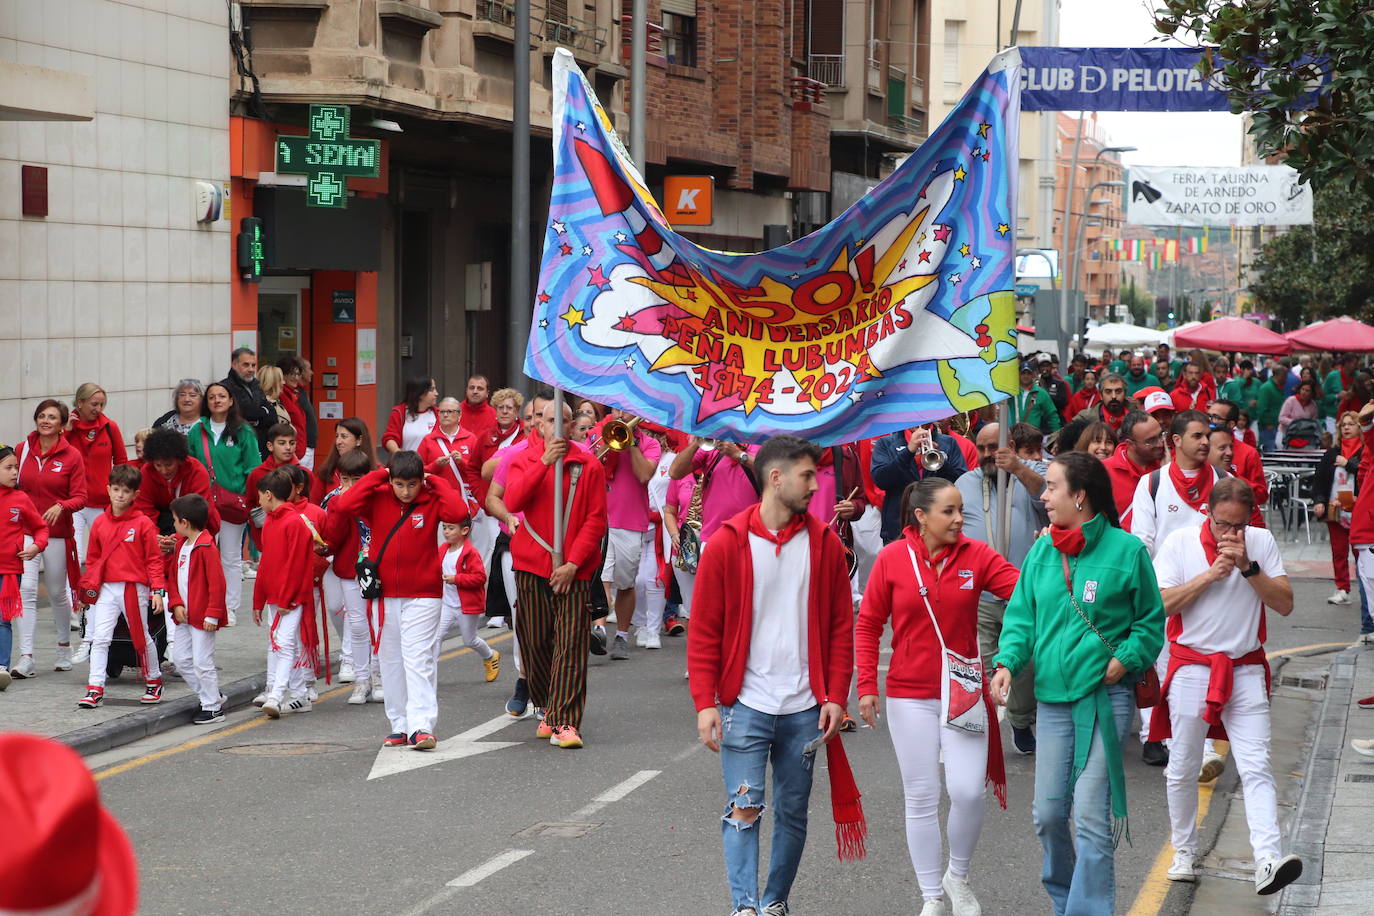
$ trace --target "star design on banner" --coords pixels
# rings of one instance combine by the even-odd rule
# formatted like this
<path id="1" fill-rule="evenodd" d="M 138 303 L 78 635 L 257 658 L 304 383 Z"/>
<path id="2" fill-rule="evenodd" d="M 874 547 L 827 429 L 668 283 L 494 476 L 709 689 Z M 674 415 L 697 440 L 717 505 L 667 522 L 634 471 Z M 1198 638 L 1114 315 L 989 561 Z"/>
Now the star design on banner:
<path id="1" fill-rule="evenodd" d="M 984 151 L 981 157 L 982 161 L 985 163 L 989 162 L 990 156 L 990 151 Z"/>
<path id="2" fill-rule="evenodd" d="M 582 256 L 590 256 L 594 253 L 592 246 L 588 245 L 584 245 L 581 250 Z"/>
<path id="3" fill-rule="evenodd" d="M 981 147 L 975 147 L 972 151 L 971 155 L 976 158 L 980 157 L 983 151 Z"/>
<path id="4" fill-rule="evenodd" d="M 814 258 L 809 259 L 805 262 L 805 266 L 810 267 L 815 266 L 818 262 L 818 260 Z"/>
<path id="5" fill-rule="evenodd" d="M 927 188 L 923 187 L 918 196 L 918 199 L 926 199 L 927 195 Z"/>
<path id="6" fill-rule="evenodd" d="M 559 316 L 568 323 L 568 328 L 571 329 L 586 324 L 585 316 L 585 312 L 573 306 L 569 306 L 568 310 Z"/>
<path id="7" fill-rule="evenodd" d="M 962 282 L 961 274 L 957 273 L 953 273 L 948 276 L 948 281 L 952 284 L 958 284 Z"/>
<path id="8" fill-rule="evenodd" d="M 908 262 L 905 258 L 899 262 L 898 269 L 901 270 L 906 270 Z"/>
<path id="9" fill-rule="evenodd" d="M 542 329 L 546 329 L 549 325 L 548 319 L 541 319 L 538 326 Z"/>
<path id="10" fill-rule="evenodd" d="M 984 122 L 979 125 L 978 131 L 979 137 L 988 138 L 988 131 L 991 126 L 989 123 Z"/>
<path id="11" fill-rule="evenodd" d="M 622 318 L 614 327 L 616 330 L 627 331 L 636 331 L 635 319 L 631 314 L 627 313 Z"/>
<path id="12" fill-rule="evenodd" d="M 964 242 L 958 249 L 961 255 L 966 257 L 971 253 L 971 249 L 968 243 Z"/>
<path id="13" fill-rule="evenodd" d="M 999 223 L 996 230 L 999 235 L 1005 236 L 1009 230 L 1009 225 L 1004 222 L 1003 223 Z"/>
<path id="14" fill-rule="evenodd" d="M 573 249 L 565 243 L 559 246 L 559 250 L 562 255 L 566 256 L 571 254 Z"/>
<path id="15" fill-rule="evenodd" d="M 951 231 L 951 227 L 947 225 L 940 225 L 935 227 L 934 239 L 938 242 L 943 242 L 948 241 Z"/>
<path id="16" fill-rule="evenodd" d="M 927 250 L 923 250 L 919 253 L 918 260 L 919 263 L 929 263 L 931 254 L 931 252 Z"/>
<path id="17" fill-rule="evenodd" d="M 538 295 L 538 300 L 541 304 L 549 302 L 552 298 L 545 292 L 541 291 Z"/>
<path id="18" fill-rule="evenodd" d="M 599 265 L 588 269 L 590 277 L 587 283 L 588 286 L 596 286 L 603 289 L 610 282 L 605 276 L 601 266 Z"/>
<path id="19" fill-rule="evenodd" d="M 923 232 L 917 237 L 917 244 L 924 244 L 927 238 L 927 233 Z"/>
<path id="20" fill-rule="evenodd" d="M 566 233 L 566 224 L 560 221 L 555 220 L 552 224 L 552 228 L 556 233 L 561 235 Z"/>
<path id="21" fill-rule="evenodd" d="M 970 261 L 970 268 L 975 269 L 980 268 L 982 263 L 981 259 L 977 256 L 973 256 Z"/>
<path id="22" fill-rule="evenodd" d="M 789 279 L 796 280 L 800 279 L 800 274 L 795 272 L 789 275 Z"/>
<path id="23" fill-rule="evenodd" d="M 851 402 L 857 404 L 863 399 L 863 393 L 856 390 L 850 393 L 848 397 Z"/>
<path id="24" fill-rule="evenodd" d="M 863 237 L 856 239 L 855 244 L 856 248 L 861 248 L 864 244 L 866 240 Z"/>
<path id="25" fill-rule="evenodd" d="M 621 231 L 617 231 L 614 235 L 615 240 L 619 243 L 623 243 L 627 241 L 629 237 L 625 232 Z"/>
<path id="26" fill-rule="evenodd" d="M 885 393 L 882 389 L 875 392 L 875 397 L 880 398 L 884 397 Z"/>
<path id="27" fill-rule="evenodd" d="M 575 126 L 579 132 L 585 132 L 587 129 L 587 123 L 580 121 L 578 121 Z"/>
<path id="28" fill-rule="evenodd" d="M 956 169 L 954 173 L 954 177 L 957 181 L 961 181 L 965 180 L 967 173 L 961 163 Z"/>
<path id="29" fill-rule="evenodd" d="M 626 358 L 623 362 L 627 369 L 633 369 L 636 364 L 636 360 L 632 356 Z"/>

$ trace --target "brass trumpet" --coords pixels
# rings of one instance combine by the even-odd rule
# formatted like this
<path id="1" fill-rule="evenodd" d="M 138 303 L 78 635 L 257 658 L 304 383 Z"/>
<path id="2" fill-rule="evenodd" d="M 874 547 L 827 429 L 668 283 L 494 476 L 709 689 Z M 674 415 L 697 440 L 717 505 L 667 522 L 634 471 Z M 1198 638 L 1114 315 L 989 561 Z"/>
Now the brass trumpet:
<path id="1" fill-rule="evenodd" d="M 601 442 L 595 455 L 598 459 L 602 458 L 610 451 L 623 451 L 627 449 L 634 443 L 636 427 L 642 422 L 642 418 L 634 417 L 628 421 L 613 419 L 603 425 L 601 437 Z"/>
<path id="2" fill-rule="evenodd" d="M 920 461 L 923 468 L 928 472 L 938 471 L 945 465 L 947 458 L 946 454 L 934 446 L 933 442 L 927 442 L 920 454 Z"/>

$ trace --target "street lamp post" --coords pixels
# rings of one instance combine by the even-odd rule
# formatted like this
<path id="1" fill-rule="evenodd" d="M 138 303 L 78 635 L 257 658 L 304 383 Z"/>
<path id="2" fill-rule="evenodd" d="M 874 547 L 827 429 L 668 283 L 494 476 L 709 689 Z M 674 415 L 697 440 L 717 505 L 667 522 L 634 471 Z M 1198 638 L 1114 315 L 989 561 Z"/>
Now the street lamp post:
<path id="1" fill-rule="evenodd" d="M 1076 290 L 1080 280 L 1078 268 L 1083 248 L 1084 229 L 1086 225 L 1101 225 L 1102 221 L 1091 218 L 1088 213 L 1093 207 L 1113 203 L 1111 199 L 1093 199 L 1093 194 L 1100 188 L 1124 188 L 1124 182 L 1119 180 L 1095 182 L 1088 190 L 1088 201 L 1085 205 L 1083 215 L 1079 220 L 1076 228 L 1075 241 L 1071 254 L 1075 268 L 1073 279 Z M 1084 302 L 1084 315 L 1079 315 L 1076 300 L 1068 337 L 1071 343 L 1074 335 L 1081 326 L 1083 318 L 1088 315 L 1085 297 Z"/>
<path id="2" fill-rule="evenodd" d="M 1076 289 L 1078 284 L 1077 273 L 1077 261 L 1075 257 L 1072 264 L 1066 264 L 1062 273 L 1064 280 L 1060 287 L 1061 356 L 1066 366 L 1070 357 L 1068 346 L 1071 337 L 1069 333 L 1068 294 L 1071 281 Z M 1069 221 L 1072 213 L 1077 168 L 1080 154 L 1085 112 L 1080 112 L 1077 136 L 1067 185 L 1063 217 L 1063 240 L 1067 249 L 1069 238 Z M 1133 146 L 1108 146 L 1100 148 L 1094 159 L 1094 165 L 1098 162 L 1103 154 L 1130 152 L 1138 149 Z M 1066 250 L 1063 257 L 1067 261 L 1074 252 Z"/>

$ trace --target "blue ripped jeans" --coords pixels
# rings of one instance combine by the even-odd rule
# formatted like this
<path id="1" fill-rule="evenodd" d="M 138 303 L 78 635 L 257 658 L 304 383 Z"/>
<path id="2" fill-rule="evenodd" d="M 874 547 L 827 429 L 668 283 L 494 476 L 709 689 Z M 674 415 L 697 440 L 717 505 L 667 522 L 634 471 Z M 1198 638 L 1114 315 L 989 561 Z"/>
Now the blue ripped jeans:
<path id="1" fill-rule="evenodd" d="M 775 902 L 786 902 L 797 871 L 806 840 L 809 796 L 811 792 L 814 756 L 802 753 L 806 744 L 818 737 L 819 706 L 789 715 L 767 715 L 738 702 L 721 708 L 722 727 L 720 757 L 726 796 L 722 825 L 724 857 L 733 908 L 750 907 L 757 909 Z M 767 765 L 772 762 L 774 824 L 767 880 L 763 896 L 758 897 L 759 823 L 766 806 L 764 789 Z M 734 816 L 735 807 L 759 809 L 752 823 Z"/>

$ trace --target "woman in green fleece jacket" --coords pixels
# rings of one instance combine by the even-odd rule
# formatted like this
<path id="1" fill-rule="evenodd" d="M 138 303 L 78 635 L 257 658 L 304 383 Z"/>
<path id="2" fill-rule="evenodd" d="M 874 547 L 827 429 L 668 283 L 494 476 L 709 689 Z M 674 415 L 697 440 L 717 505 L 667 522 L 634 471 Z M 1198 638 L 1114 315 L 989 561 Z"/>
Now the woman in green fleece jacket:
<path id="1" fill-rule="evenodd" d="M 1044 851 L 1042 882 L 1050 896 L 1056 916 L 1110 916 L 1114 907 L 1114 853 L 1128 814 L 1120 743 L 1135 710 L 1133 686 L 1139 673 L 1152 666 L 1163 645 L 1164 611 L 1151 560 L 1141 540 L 1120 529 L 1109 477 L 1100 461 L 1083 452 L 1061 455 L 1049 466 L 1043 497 L 1051 521 L 1050 536 L 1038 539 L 1025 559 L 1018 585 L 1006 608 L 991 687 L 994 700 L 1004 703 L 1013 676 L 1033 660 L 1037 700 L 1037 747 L 1033 820 Z M 1072 581 L 1072 600 L 1065 581 Z"/>

